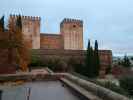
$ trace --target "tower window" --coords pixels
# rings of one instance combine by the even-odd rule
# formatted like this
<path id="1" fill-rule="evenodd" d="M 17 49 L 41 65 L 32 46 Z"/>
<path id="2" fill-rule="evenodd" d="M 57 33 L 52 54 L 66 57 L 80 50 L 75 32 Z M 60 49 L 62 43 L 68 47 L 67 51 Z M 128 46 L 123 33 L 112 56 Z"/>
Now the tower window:
<path id="1" fill-rule="evenodd" d="M 73 28 L 77 27 L 75 26 L 77 25 L 73 25 Z"/>

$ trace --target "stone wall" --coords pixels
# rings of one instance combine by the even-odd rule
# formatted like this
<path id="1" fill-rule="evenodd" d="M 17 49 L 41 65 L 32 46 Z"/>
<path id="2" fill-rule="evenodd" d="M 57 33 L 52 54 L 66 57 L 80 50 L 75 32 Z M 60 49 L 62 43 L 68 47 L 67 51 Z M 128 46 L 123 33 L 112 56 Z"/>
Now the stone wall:
<path id="1" fill-rule="evenodd" d="M 128 100 L 130 99 L 124 96 L 114 92 L 110 90 L 95 84 L 88 81 L 82 79 L 74 76 L 70 74 L 66 74 L 65 77 L 67 79 L 70 81 L 71 81 L 77 85 L 78 85 L 85 89 L 89 92 L 90 92 L 99 97 L 103 100 Z"/>
<path id="2" fill-rule="evenodd" d="M 6 43 L 4 42 L 2 41 L 6 41 L 7 42 L 9 39 L 10 33 L 8 32 L 0 32 L 0 74 L 11 73 L 15 73 L 16 69 L 14 63 L 15 57 L 14 53 L 15 55 L 15 49 L 11 48 L 7 48 L 7 45 L 3 43 Z"/>
<path id="3" fill-rule="evenodd" d="M 22 22 L 22 32 L 24 36 L 24 40 L 27 42 L 27 46 L 32 49 L 39 49 L 40 47 L 40 19 L 41 21 L 40 17 L 25 16 L 21 16 Z M 10 15 L 9 22 L 12 26 L 13 24 L 14 29 L 15 27 L 15 23 L 18 16 L 19 15 Z"/>
<path id="4" fill-rule="evenodd" d="M 57 73 L 45 74 L 41 74 L 37 73 L 39 74 L 28 73 L 24 73 L 22 74 L 15 74 L 9 75 L 11 74 L 5 75 L 1 75 L 0 78 L 0 82 L 6 82 L 6 81 L 10 82 L 8 81 L 12 82 L 16 82 L 21 80 L 22 81 L 36 81 L 40 80 L 38 81 L 42 80 L 40 81 L 49 80 L 60 80 L 64 81 L 61 79 L 66 79 L 72 83 L 73 83 L 78 86 L 83 88 L 81 91 L 80 89 L 80 93 L 83 94 L 83 93 L 87 94 L 88 93 L 84 93 L 86 92 L 82 90 L 84 89 L 93 94 L 93 95 L 98 97 L 101 99 L 89 99 L 92 100 L 128 100 L 130 99 L 124 96 L 114 92 L 105 88 L 90 82 L 77 77 L 70 74 L 64 73 Z M 67 84 L 69 86 L 71 85 L 65 82 L 63 83 Z"/>
<path id="5" fill-rule="evenodd" d="M 39 48 L 44 49 L 62 49 L 62 45 L 63 45 L 61 41 L 62 39 L 61 35 L 54 34 L 50 34 L 42 33 L 40 36 L 40 45 L 41 47 Z"/>
<path id="6" fill-rule="evenodd" d="M 81 20 L 71 19 L 67 18 L 63 20 L 60 25 L 60 34 L 62 35 L 63 39 L 63 43 L 64 49 L 69 50 L 83 50 L 83 21 Z"/>
<path id="7" fill-rule="evenodd" d="M 86 51 L 84 50 L 60 50 L 50 49 L 52 50 L 44 49 L 39 49 L 37 53 L 44 61 L 44 63 L 46 59 L 50 59 L 59 58 L 65 61 L 66 63 L 69 59 L 73 58 L 79 61 L 84 62 L 85 57 L 86 53 Z M 112 52 L 109 50 L 99 50 L 100 60 L 101 64 L 100 62 L 101 66 L 100 75 L 102 77 L 104 77 L 106 73 L 108 68 L 112 66 Z"/>

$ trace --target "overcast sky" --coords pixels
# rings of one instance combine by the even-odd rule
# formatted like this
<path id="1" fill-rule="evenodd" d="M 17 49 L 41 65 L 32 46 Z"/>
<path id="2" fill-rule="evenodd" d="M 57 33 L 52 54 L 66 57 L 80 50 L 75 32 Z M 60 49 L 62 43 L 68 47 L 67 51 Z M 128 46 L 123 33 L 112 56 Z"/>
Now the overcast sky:
<path id="1" fill-rule="evenodd" d="M 20 14 L 32 16 L 40 16 L 41 18 L 41 32 L 55 33 L 59 33 L 59 25 L 63 18 L 75 18 L 80 19 L 84 21 L 84 48 L 86 48 L 88 39 L 91 39 L 93 45 L 94 40 L 98 40 L 100 49 L 111 49 L 115 55 L 133 54 L 133 4 L 133 0 L 1 0 L 0 3 L 0 16 L 4 15 L 7 16 L 10 14 Z"/>

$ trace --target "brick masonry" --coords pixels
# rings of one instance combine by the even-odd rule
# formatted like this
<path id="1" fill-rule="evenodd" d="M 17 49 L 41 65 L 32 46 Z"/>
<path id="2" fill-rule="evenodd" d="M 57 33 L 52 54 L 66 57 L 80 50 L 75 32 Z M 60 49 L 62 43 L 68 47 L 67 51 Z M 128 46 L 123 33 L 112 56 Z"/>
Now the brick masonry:
<path id="1" fill-rule="evenodd" d="M 85 53 L 85 52 L 83 49 L 83 22 L 82 20 L 70 19 L 64 19 L 60 24 L 60 33 L 58 34 L 52 34 L 40 33 L 40 24 L 41 18 L 39 17 L 26 16 L 22 16 L 22 30 L 24 37 L 24 41 L 26 41 L 28 47 L 32 49 L 40 49 L 40 52 L 43 54 L 41 55 L 47 57 L 54 56 L 58 56 L 63 58 L 66 59 L 70 57 L 74 57 L 83 60 Z M 104 75 L 105 73 L 105 69 L 109 68 L 106 66 L 111 66 L 112 62 L 112 52 L 109 50 L 101 50 L 99 51 L 102 68 L 100 72 L 100 73 Z M 9 23 L 14 27 L 15 30 L 15 22 L 18 16 L 14 15 L 11 15 L 9 19 Z M 5 34 L 2 33 L 0 38 L 4 38 L 2 39 L 8 38 L 8 36 L 5 32 Z M 1 59 L 3 55 L 7 53 L 2 53 L 1 55 Z M 7 51 L 2 51 L 5 52 Z"/>
<path id="2" fill-rule="evenodd" d="M 24 36 L 24 40 L 26 41 L 28 47 L 34 49 L 39 49 L 40 47 L 40 19 L 41 21 L 40 17 L 26 16 L 21 16 L 22 22 L 22 32 Z M 16 20 L 18 16 L 19 15 L 10 15 L 9 22 L 12 26 L 13 24 L 14 29 L 15 27 L 14 28 Z"/>
<path id="3" fill-rule="evenodd" d="M 12 48 L 6 48 L 6 45 L 5 47 L 6 44 L 3 44 L 2 41 L 5 40 L 3 41 L 8 40 L 9 40 L 10 33 L 8 32 L 0 32 L 0 42 L 1 40 L 0 47 L 0 74 L 13 73 L 15 73 L 16 70 L 14 62 L 15 58 L 14 60 L 15 56 L 15 50 L 14 48 L 10 49 Z"/>
<path id="4" fill-rule="evenodd" d="M 86 53 L 86 51 L 84 50 L 63 50 L 47 49 L 42 49 L 38 50 L 40 52 L 37 52 L 37 54 L 38 56 L 39 54 L 43 61 L 45 62 L 46 59 L 50 59 L 59 58 L 65 61 L 66 62 L 71 58 L 77 59 L 79 61 L 84 61 Z M 112 52 L 109 50 L 99 50 L 100 61 L 101 67 L 100 73 L 100 77 L 104 78 L 104 77 L 106 73 L 108 68 L 112 66 Z"/>
<path id="5" fill-rule="evenodd" d="M 42 36 L 39 38 L 41 38 L 40 41 L 40 45 L 41 47 L 39 48 L 44 49 L 62 49 L 62 41 L 61 43 L 62 39 L 61 35 L 53 34 L 47 34 L 45 33 L 40 35 Z"/>

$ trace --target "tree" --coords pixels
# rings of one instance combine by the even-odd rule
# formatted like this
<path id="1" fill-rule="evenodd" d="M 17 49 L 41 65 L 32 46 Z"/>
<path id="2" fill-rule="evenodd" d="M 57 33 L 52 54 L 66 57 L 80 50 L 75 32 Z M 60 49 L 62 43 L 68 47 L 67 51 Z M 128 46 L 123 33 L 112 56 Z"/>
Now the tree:
<path id="1" fill-rule="evenodd" d="M 124 67 L 131 67 L 131 63 L 128 57 L 125 55 L 123 59 L 122 64 Z"/>
<path id="2" fill-rule="evenodd" d="M 90 44 L 90 40 L 88 41 L 88 45 L 87 49 L 85 62 L 86 64 L 85 71 L 85 75 L 89 77 L 90 78 L 95 78 L 99 75 L 100 65 L 100 60 L 98 50 L 98 43 L 96 39 L 95 44 L 94 51 L 91 45 Z"/>
<path id="3" fill-rule="evenodd" d="M 129 95 L 133 95 L 133 77 L 131 76 L 126 76 L 122 77 L 119 81 L 120 83 L 120 87 L 122 87 Z"/>
<path id="4" fill-rule="evenodd" d="M 4 30 L 4 16 L 2 16 L 0 20 L 0 32 L 4 32 L 5 28 Z"/>
<path id="5" fill-rule="evenodd" d="M 133 57 L 131 57 L 132 62 L 133 61 Z"/>
<path id="6" fill-rule="evenodd" d="M 22 22 L 20 14 L 18 17 L 17 15 L 17 17 L 15 25 L 15 33 L 14 38 L 15 42 L 14 42 L 16 46 L 16 62 L 19 66 L 22 71 L 26 71 L 28 68 L 29 63 L 30 59 L 29 50 L 26 44 L 26 40 L 25 42 L 23 38 L 24 37 L 22 33 Z"/>
<path id="7" fill-rule="evenodd" d="M 98 50 L 98 44 L 97 40 L 95 40 L 95 44 L 94 55 L 94 73 L 96 77 L 99 75 L 100 66 L 100 62 Z"/>
<path id="8" fill-rule="evenodd" d="M 90 40 L 89 39 L 88 44 L 86 55 L 86 60 L 85 58 L 86 62 L 85 60 L 86 66 L 85 70 L 86 68 L 85 72 L 86 70 L 85 75 L 88 76 L 90 78 L 91 78 L 95 77 L 94 72 L 94 65 L 93 67 L 94 63 L 93 53 L 94 55 L 93 50 L 93 49 L 90 44 Z"/>
<path id="9" fill-rule="evenodd" d="M 68 69 L 69 71 L 73 71 L 74 69 L 74 71 L 83 75 L 84 75 L 86 69 L 83 67 L 85 67 L 83 62 L 82 59 L 78 58 L 70 57 L 72 58 L 69 58 L 68 62 L 67 60 Z"/>

